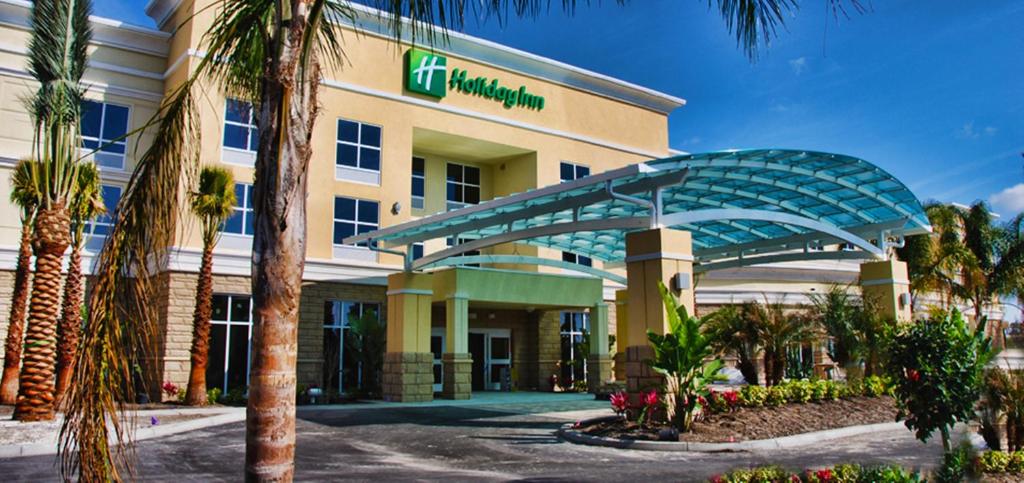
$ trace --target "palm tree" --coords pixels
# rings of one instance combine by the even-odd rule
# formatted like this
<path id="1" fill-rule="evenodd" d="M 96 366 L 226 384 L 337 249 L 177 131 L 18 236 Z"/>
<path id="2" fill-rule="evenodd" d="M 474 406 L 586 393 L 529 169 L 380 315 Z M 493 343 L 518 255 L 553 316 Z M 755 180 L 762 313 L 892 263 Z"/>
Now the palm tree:
<path id="1" fill-rule="evenodd" d="M 11 405 L 15 404 L 18 391 L 18 381 L 23 343 L 24 328 L 30 285 L 32 249 L 31 245 L 33 225 L 39 198 L 32 176 L 36 171 L 32 166 L 33 160 L 22 160 L 14 168 L 11 180 L 12 185 L 11 202 L 20 208 L 21 234 L 9 320 L 8 330 L 5 343 L 4 367 L 0 389 L 0 404 Z"/>
<path id="2" fill-rule="evenodd" d="M 754 318 L 749 316 L 751 312 L 750 303 L 746 303 L 738 307 L 734 305 L 727 305 L 707 316 L 707 330 L 716 351 L 723 354 L 731 354 L 738 358 L 737 367 L 749 385 L 759 385 L 759 376 L 757 366 L 757 359 L 761 351 L 760 333 Z"/>
<path id="3" fill-rule="evenodd" d="M 862 349 L 861 340 L 856 330 L 856 320 L 859 308 L 853 298 L 845 288 L 834 284 L 827 292 L 820 294 L 811 294 L 812 310 L 811 316 L 825 330 L 832 342 L 828 350 L 829 358 L 849 374 L 852 365 L 860 362 L 860 353 Z"/>
<path id="4" fill-rule="evenodd" d="M 192 76 L 173 90 L 149 125 L 156 128 L 155 140 L 141 158 L 119 207 L 114 229 L 103 250 L 82 349 L 76 360 L 76 378 L 62 433 L 62 472 L 76 471 L 81 479 L 119 479 L 117 465 L 112 463 L 108 435 L 103 416 L 115 410 L 120 388 L 130 387 L 132 344 L 125 338 L 148 331 L 154 320 L 152 309 L 137 303 L 131 317 L 119 316 L 118 299 L 145 300 L 156 293 L 147 261 L 162 259 L 172 237 L 179 179 L 187 178 L 198 162 L 198 128 L 192 88 L 202 79 L 254 104 L 259 134 L 254 190 L 253 293 L 254 326 L 247 423 L 246 478 L 288 480 L 293 476 L 295 383 L 298 312 L 305 255 L 307 178 L 322 62 L 335 66 L 343 56 L 341 40 L 330 19 L 353 15 L 346 2 L 330 0 L 218 0 L 211 29 L 203 37 L 205 57 L 198 62 Z M 435 40 L 433 25 L 461 29 L 467 4 L 464 0 L 377 0 L 370 5 L 380 8 L 391 21 L 391 31 L 398 40 L 406 28 L 430 42 Z M 719 12 L 751 58 L 763 39 L 769 37 L 795 7 L 795 0 L 761 0 L 745 2 L 718 0 Z M 492 0 L 471 5 L 499 17 L 511 10 L 518 16 L 539 16 L 547 2 L 540 0 Z M 126 436 L 116 419 L 112 418 L 118 442 Z M 572 10 L 575 0 L 562 0 L 565 10 Z M 403 23 L 402 14 L 412 22 L 408 27 Z"/>
<path id="5" fill-rule="evenodd" d="M 71 229 L 71 252 L 69 258 L 67 278 L 65 282 L 61 317 L 58 327 L 58 351 L 56 391 L 55 396 L 57 401 L 61 401 L 73 376 L 73 363 L 81 331 L 82 319 L 82 304 L 84 296 L 84 283 L 81 265 L 81 251 L 85 242 L 85 228 L 90 221 L 106 211 L 102 194 L 98 169 L 94 163 L 83 163 L 79 168 L 76 189 L 69 206 Z"/>
<path id="6" fill-rule="evenodd" d="M 40 86 L 32 98 L 30 109 L 35 126 L 33 153 L 37 173 L 33 178 L 40 195 L 32 242 L 36 261 L 25 341 L 24 361 L 19 381 L 19 392 L 14 414 L 15 419 L 22 421 L 52 420 L 54 416 L 54 376 L 56 360 L 56 330 L 61 291 L 63 256 L 70 242 L 70 223 L 68 204 L 76 188 L 80 145 L 79 130 L 80 111 L 83 89 L 81 79 L 86 67 L 87 49 L 92 34 L 89 19 L 91 4 L 89 0 L 55 0 L 44 2 L 34 2 L 31 11 L 32 29 L 28 52 L 29 70 Z"/>
<path id="7" fill-rule="evenodd" d="M 780 384 L 785 374 L 787 349 L 794 344 L 801 344 L 813 340 L 815 331 L 807 316 L 802 313 L 793 312 L 787 313 L 784 304 L 777 302 L 769 302 L 762 303 L 752 303 L 749 307 L 750 315 L 756 322 L 763 347 L 766 385 L 770 386 Z"/>
<path id="8" fill-rule="evenodd" d="M 233 177 L 230 171 L 222 167 L 204 167 L 200 174 L 198 190 L 191 194 L 191 211 L 200 220 L 203 243 L 203 254 L 197 283 L 192 346 L 191 351 L 191 369 L 185 399 L 186 405 L 201 406 L 207 404 L 206 385 L 206 368 L 208 360 L 210 327 L 213 294 L 212 277 L 213 250 L 219 238 L 221 225 L 232 213 L 236 200 Z"/>

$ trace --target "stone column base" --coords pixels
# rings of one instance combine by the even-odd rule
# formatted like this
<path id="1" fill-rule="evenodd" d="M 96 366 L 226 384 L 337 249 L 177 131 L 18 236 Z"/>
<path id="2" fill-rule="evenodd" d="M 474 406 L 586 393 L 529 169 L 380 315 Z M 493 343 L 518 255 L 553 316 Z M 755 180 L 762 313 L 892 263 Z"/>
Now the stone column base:
<path id="1" fill-rule="evenodd" d="M 444 377 L 441 396 L 446 399 L 461 400 L 470 399 L 472 388 L 472 359 L 471 354 L 460 354 L 444 353 L 442 357 L 443 371 Z"/>
<path id="2" fill-rule="evenodd" d="M 421 402 L 433 400 L 433 353 L 389 352 L 384 355 L 383 374 L 383 397 L 385 401 L 394 402 Z"/>
<path id="3" fill-rule="evenodd" d="M 645 361 L 653 359 L 654 355 L 654 349 L 648 345 L 631 346 L 626 349 L 626 374 L 627 392 L 632 395 L 642 391 L 657 390 L 660 392 L 664 384 L 664 378 L 659 374 L 652 370 Z"/>
<path id="4" fill-rule="evenodd" d="M 620 351 L 615 354 L 613 358 L 613 371 L 614 377 L 616 381 L 626 381 L 626 356 L 625 352 Z"/>
<path id="5" fill-rule="evenodd" d="M 587 376 L 588 392 L 592 394 L 599 394 L 604 386 L 612 379 L 612 360 L 608 355 L 596 356 L 590 355 L 587 360 Z"/>

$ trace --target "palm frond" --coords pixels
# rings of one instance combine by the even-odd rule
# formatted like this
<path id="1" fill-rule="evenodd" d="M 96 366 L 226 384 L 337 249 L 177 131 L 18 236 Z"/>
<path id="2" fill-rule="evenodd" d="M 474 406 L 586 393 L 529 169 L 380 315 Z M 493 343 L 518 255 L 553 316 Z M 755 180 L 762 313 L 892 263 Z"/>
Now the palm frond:
<path id="1" fill-rule="evenodd" d="M 69 212 L 71 224 L 72 240 L 73 246 L 81 246 L 84 241 L 84 230 L 88 222 L 106 211 L 102 194 L 99 171 L 94 163 L 83 163 L 79 166 L 77 178 L 77 186 L 69 204 Z"/>
<path id="2" fill-rule="evenodd" d="M 21 213 L 22 223 L 29 221 L 34 215 L 36 209 L 41 201 L 41 195 L 38 189 L 38 183 L 35 178 L 39 171 L 36 161 L 29 159 L 22 159 L 16 165 L 11 176 L 11 180 L 12 190 L 10 196 L 10 201 L 21 209 Z"/>
<path id="3" fill-rule="evenodd" d="M 221 224 L 233 213 L 233 208 L 237 202 L 234 187 L 234 180 L 231 172 L 222 167 L 212 166 L 207 166 L 200 171 L 198 189 L 190 195 L 191 212 L 201 221 L 203 242 L 208 245 L 212 244 L 216 241 Z"/>

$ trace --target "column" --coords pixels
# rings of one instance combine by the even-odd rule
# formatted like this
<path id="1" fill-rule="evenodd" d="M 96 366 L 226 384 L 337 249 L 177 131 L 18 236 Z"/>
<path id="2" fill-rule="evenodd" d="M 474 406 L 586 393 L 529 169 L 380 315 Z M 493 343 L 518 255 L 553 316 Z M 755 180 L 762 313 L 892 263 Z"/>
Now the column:
<path id="1" fill-rule="evenodd" d="M 599 301 L 590 311 L 590 353 L 587 360 L 588 371 L 587 378 L 589 393 L 598 394 L 602 392 L 602 388 L 612 379 L 612 361 L 609 354 L 608 305 Z"/>
<path id="2" fill-rule="evenodd" d="M 614 376 L 616 381 L 626 381 L 626 349 L 629 345 L 628 340 L 629 321 L 628 316 L 628 290 L 624 289 L 616 291 L 615 303 L 616 317 L 616 351 L 614 355 Z"/>
<path id="3" fill-rule="evenodd" d="M 429 274 L 402 272 L 388 276 L 387 345 L 383 369 L 383 396 L 386 401 L 403 402 L 429 401 L 433 399 L 433 357 L 430 348 L 431 303 L 432 299 L 431 278 Z"/>
<path id="4" fill-rule="evenodd" d="M 456 295 L 446 299 L 446 352 L 442 355 L 443 375 L 442 396 L 447 399 L 469 399 L 472 388 L 472 359 L 468 349 L 468 298 Z"/>
<path id="5" fill-rule="evenodd" d="M 906 263 L 893 258 L 888 260 L 867 262 L 860 265 L 860 281 L 863 297 L 875 303 L 883 316 L 901 322 L 909 322 L 912 317 L 911 312 L 909 288 L 910 282 Z"/>
<path id="6" fill-rule="evenodd" d="M 692 276 L 692 240 L 689 232 L 662 228 L 630 233 L 626 235 L 627 301 L 628 325 L 626 346 L 626 373 L 627 391 L 632 394 L 644 390 L 661 388 L 663 378 L 650 369 L 644 361 L 653 358 L 654 352 L 648 343 L 647 330 L 664 335 L 667 329 L 667 316 L 657 282 L 663 282 L 686 308 L 690 314 L 694 313 L 694 300 Z M 674 277 L 678 277 L 678 282 L 673 284 Z"/>

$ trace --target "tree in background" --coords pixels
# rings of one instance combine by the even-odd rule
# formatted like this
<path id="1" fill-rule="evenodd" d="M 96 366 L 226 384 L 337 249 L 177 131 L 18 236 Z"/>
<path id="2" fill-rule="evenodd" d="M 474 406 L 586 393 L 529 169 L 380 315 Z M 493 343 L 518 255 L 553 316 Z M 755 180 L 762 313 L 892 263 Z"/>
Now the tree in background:
<path id="1" fill-rule="evenodd" d="M 77 186 L 69 204 L 71 247 L 62 303 L 62 313 L 58 328 L 58 354 L 55 399 L 61 401 L 73 376 L 73 364 L 80 337 L 82 322 L 82 305 L 84 297 L 84 281 L 81 264 L 81 251 L 85 242 L 85 229 L 90 221 L 106 211 L 103 198 L 98 169 L 93 163 L 83 163 L 78 169 Z"/>
<path id="2" fill-rule="evenodd" d="M 24 326 L 30 289 L 32 247 L 31 244 L 34 220 L 39 200 L 39 194 L 32 176 L 39 171 L 32 166 L 33 160 L 21 160 L 14 168 L 11 179 L 12 189 L 10 201 L 20 209 L 21 233 L 15 276 L 14 286 L 5 345 L 4 367 L 0 389 L 0 404 L 12 405 L 16 402 L 24 332 Z"/>
<path id="3" fill-rule="evenodd" d="M 381 394 L 381 389 L 384 354 L 386 350 L 386 338 L 387 330 L 386 325 L 374 310 L 368 310 L 358 317 L 349 318 L 349 330 L 345 336 L 346 352 L 351 351 L 356 362 L 361 381 L 360 390 L 362 394 L 376 396 Z"/>
<path id="4" fill-rule="evenodd" d="M 187 178 L 198 162 L 199 128 L 192 90 L 200 80 L 253 104 L 259 135 L 254 184 L 253 299 L 254 328 L 247 424 L 246 478 L 289 481 L 293 478 L 295 385 L 298 314 L 305 257 L 307 180 L 313 126 L 317 116 L 317 91 L 321 78 L 321 61 L 335 66 L 343 57 L 341 38 L 330 20 L 353 14 L 347 3 L 328 0 L 221 0 L 215 3 L 213 25 L 203 38 L 204 58 L 198 61 L 191 77 L 172 90 L 153 121 L 155 142 L 144 152 L 119 207 L 115 227 L 102 253 L 82 352 L 76 360 L 79 387 L 73 388 L 61 440 L 63 474 L 75 471 L 82 480 L 120 479 L 117 464 L 113 463 L 105 419 L 125 396 L 118 388 L 130 387 L 132 336 L 149 331 L 154 319 L 151 309 L 137 303 L 128 317 L 118 310 L 118 300 L 148 300 L 154 294 L 148 261 L 162 258 L 172 238 L 179 179 Z M 408 29 L 414 44 L 425 33 L 428 44 L 434 41 L 436 27 L 461 29 L 468 4 L 481 13 L 504 17 L 510 9 L 518 17 L 539 16 L 547 2 L 539 0 L 495 0 L 473 4 L 460 0 L 377 0 L 369 4 L 382 10 L 396 40 Z M 761 42 L 770 38 L 797 4 L 793 0 L 717 1 L 718 11 L 746 53 L 753 59 Z M 113 417 L 118 442 L 126 435 Z M 562 0 L 563 7 L 570 12 L 576 1 Z M 118 444 L 119 460 L 125 464 L 127 455 Z M 829 0 L 838 12 L 842 1 Z"/>
<path id="5" fill-rule="evenodd" d="M 855 321 L 858 315 L 859 308 L 857 302 L 844 286 L 832 285 L 827 292 L 819 294 L 810 294 L 811 304 L 811 316 L 825 331 L 830 339 L 827 351 L 831 360 L 844 370 L 848 376 L 859 368 L 861 360 L 862 340 L 855 328 Z"/>
<path id="6" fill-rule="evenodd" d="M 749 311 L 749 315 L 757 326 L 763 349 L 766 385 L 771 386 L 781 383 L 785 374 L 787 349 L 793 345 L 811 342 L 816 334 L 814 326 L 805 314 L 795 310 L 787 312 L 785 306 L 779 302 L 769 302 L 762 303 L 751 303 Z"/>
<path id="7" fill-rule="evenodd" d="M 737 359 L 737 367 L 748 384 L 759 385 L 759 374 L 757 366 L 757 361 L 762 349 L 759 331 L 754 317 L 750 316 L 755 310 L 751 303 L 747 302 L 738 307 L 734 305 L 727 305 L 708 315 L 706 328 L 716 351 L 721 354 L 734 355 Z"/>
<path id="8" fill-rule="evenodd" d="M 235 184 L 231 172 L 224 168 L 208 166 L 203 168 L 200 174 L 198 189 L 190 195 L 191 212 L 199 219 L 203 244 L 202 258 L 197 283 L 193 325 L 193 337 L 190 357 L 191 363 L 189 379 L 186 391 L 185 403 L 193 406 L 201 406 L 207 404 L 206 373 L 210 341 L 213 289 L 212 273 L 213 251 L 220 236 L 222 224 L 230 217 L 236 204 Z"/>
<path id="9" fill-rule="evenodd" d="M 83 91 L 81 79 L 86 67 L 87 48 L 91 38 L 90 22 L 91 4 L 90 0 L 54 0 L 33 3 L 31 13 L 31 37 L 28 49 L 29 70 L 40 86 L 28 103 L 35 127 L 32 157 L 39 162 L 31 164 L 38 172 L 33 176 L 39 196 L 32 243 L 36 260 L 25 339 L 24 360 L 19 380 L 19 391 L 14 414 L 15 419 L 22 421 L 52 420 L 54 416 L 54 376 L 56 361 L 56 333 L 61 294 L 63 256 L 70 242 L 70 221 L 68 206 L 76 188 L 81 144 L 79 133 L 80 109 Z"/>

